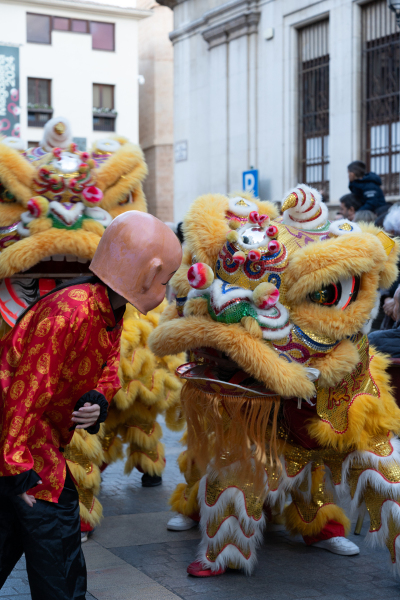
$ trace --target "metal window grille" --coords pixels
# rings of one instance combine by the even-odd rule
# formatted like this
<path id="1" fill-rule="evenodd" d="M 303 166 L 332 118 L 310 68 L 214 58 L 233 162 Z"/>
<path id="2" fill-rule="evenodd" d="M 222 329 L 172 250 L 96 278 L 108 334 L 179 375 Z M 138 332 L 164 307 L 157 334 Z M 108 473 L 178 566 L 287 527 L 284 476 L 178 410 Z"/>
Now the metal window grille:
<path id="1" fill-rule="evenodd" d="M 388 8 L 386 0 L 379 0 L 366 5 L 363 9 L 363 107 L 363 138 L 364 158 L 368 171 L 372 171 L 380 175 L 382 182 L 382 188 L 385 194 L 391 196 L 399 194 L 400 154 L 400 127 L 399 108 L 400 86 L 400 34 L 397 30 L 395 16 Z"/>
<path id="2" fill-rule="evenodd" d="M 329 200 L 329 20 L 324 20 L 306 27 L 299 31 L 299 83 L 300 113 L 299 117 L 300 129 L 300 180 L 320 190 L 324 196 L 325 200 Z"/>

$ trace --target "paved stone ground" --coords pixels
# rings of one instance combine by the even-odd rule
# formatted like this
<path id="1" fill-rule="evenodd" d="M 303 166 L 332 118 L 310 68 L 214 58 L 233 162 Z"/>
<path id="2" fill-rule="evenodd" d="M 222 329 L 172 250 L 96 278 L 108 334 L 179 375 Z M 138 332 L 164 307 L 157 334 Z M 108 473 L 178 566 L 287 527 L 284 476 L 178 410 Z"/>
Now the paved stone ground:
<path id="1" fill-rule="evenodd" d="M 363 542 L 368 525 L 366 518 L 361 536 L 350 535 L 352 540 L 361 545 L 361 554 L 355 557 L 340 557 L 315 548 L 307 548 L 300 538 L 291 538 L 283 531 L 266 533 L 264 543 L 259 552 L 259 563 L 251 578 L 237 572 L 230 572 L 221 577 L 204 580 L 187 577 L 186 567 L 195 557 L 199 536 L 198 528 L 185 532 L 168 532 L 165 526 L 169 516 L 167 502 L 173 487 L 182 480 L 175 462 L 180 449 L 178 434 L 165 431 L 167 463 L 163 486 L 147 490 L 140 486 L 140 474 L 134 473 L 129 478 L 123 475 L 123 463 L 115 463 L 104 472 L 101 496 L 105 518 L 103 523 L 84 546 L 88 569 L 88 589 L 87 600 L 172 600 L 180 598 L 186 600 L 330 600 L 376 600 L 385 598 L 400 599 L 400 584 L 391 575 L 388 569 L 388 552 L 366 548 Z M 31 600 L 24 563 L 22 559 L 0 593 L 0 600 Z"/>

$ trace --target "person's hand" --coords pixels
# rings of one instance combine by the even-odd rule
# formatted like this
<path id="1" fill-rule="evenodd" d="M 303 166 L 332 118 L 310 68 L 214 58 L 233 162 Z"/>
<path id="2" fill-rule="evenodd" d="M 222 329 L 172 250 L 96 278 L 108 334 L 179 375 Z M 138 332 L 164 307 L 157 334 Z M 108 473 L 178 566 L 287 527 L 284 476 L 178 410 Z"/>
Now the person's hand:
<path id="1" fill-rule="evenodd" d="M 29 507 L 33 507 L 33 506 L 36 502 L 35 496 L 29 495 L 25 492 L 19 495 L 19 496 Z M 36 485 L 39 485 L 43 483 L 41 482 L 43 481 L 39 480 Z"/>
<path id="2" fill-rule="evenodd" d="M 386 298 L 383 305 L 383 310 L 386 315 L 390 317 L 393 317 L 393 311 L 395 306 L 395 302 L 394 298 Z"/>
<path id="3" fill-rule="evenodd" d="M 76 429 L 86 429 L 90 427 L 96 423 L 100 415 L 100 406 L 97 404 L 92 404 L 87 402 L 79 410 L 72 413 L 72 421 L 77 424 Z"/>

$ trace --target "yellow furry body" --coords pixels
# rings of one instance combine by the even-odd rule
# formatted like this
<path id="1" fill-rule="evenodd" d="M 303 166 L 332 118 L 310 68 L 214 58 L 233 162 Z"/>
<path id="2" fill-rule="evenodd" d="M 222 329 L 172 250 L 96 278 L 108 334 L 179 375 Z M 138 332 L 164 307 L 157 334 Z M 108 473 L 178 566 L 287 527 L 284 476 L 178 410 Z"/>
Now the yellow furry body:
<path id="1" fill-rule="evenodd" d="M 292 498 L 283 515 L 288 532 L 315 537 L 331 520 L 341 524 L 347 534 L 351 523 L 337 503 L 333 488 L 348 485 L 362 503 L 363 470 L 371 469 L 371 480 L 379 491 L 378 479 L 387 468 L 396 485 L 399 480 L 397 462 L 398 444 L 389 442 L 393 431 L 400 431 L 400 411 L 392 395 L 386 371 L 389 360 L 371 349 L 369 357 L 367 338 L 362 334 L 376 303 L 379 287 L 391 285 L 397 274 L 398 242 L 384 246 L 377 228 L 365 227 L 363 231 L 355 230 L 348 223 L 343 230 L 352 234 L 335 233 L 327 222 L 310 229 L 312 239 L 296 228 L 296 214 L 290 227 L 281 218 L 275 221 L 280 254 L 271 268 L 271 283 L 258 284 L 249 278 L 257 271 L 248 266 L 248 286 L 241 265 L 245 259 L 239 222 L 227 221 L 229 199 L 219 194 L 199 197 L 188 211 L 184 224 L 186 246 L 181 267 L 171 280 L 177 294 L 177 306 L 166 308 L 158 327 L 150 336 L 150 347 L 159 356 L 186 351 L 196 360 L 196 350 L 212 349 L 219 351 L 218 360 L 228 359 L 280 397 L 282 403 L 311 398 L 316 406 L 304 426 L 311 440 L 311 449 L 290 438 L 293 433 L 284 418 L 280 423 L 277 446 L 282 463 L 270 461 L 268 447 L 262 453 L 256 443 L 260 438 L 255 428 L 264 429 L 262 410 L 257 413 L 255 398 L 244 401 L 238 414 L 234 409 L 237 398 L 232 398 L 225 392 L 205 393 L 204 384 L 186 383 L 182 396 L 188 420 L 188 452 L 180 456 L 180 467 L 187 484 L 179 484 L 170 500 L 173 509 L 187 516 L 201 512 L 203 564 L 212 569 L 229 564 L 223 557 L 225 544 L 236 547 L 241 553 L 230 555 L 233 563 L 250 569 L 252 549 L 245 531 L 252 531 L 255 517 L 229 489 L 239 488 L 248 502 L 249 489 L 255 485 L 258 461 L 267 474 L 266 501 L 276 511 L 290 493 Z M 233 294 L 235 284 L 245 296 L 247 301 L 256 305 L 267 286 L 279 286 L 280 312 L 287 308 L 291 326 L 280 339 L 265 331 L 253 316 L 222 318 L 216 310 L 234 301 L 236 314 L 250 314 L 250 310 L 238 312 L 242 296 Z M 189 268 L 198 261 L 214 269 L 215 276 L 233 288 L 221 293 L 221 283 L 209 284 L 210 291 L 191 290 L 187 276 Z M 240 479 L 243 473 L 239 445 L 231 442 L 244 414 L 250 421 L 253 412 L 259 416 L 254 421 L 255 430 L 247 435 L 247 447 L 252 449 L 252 458 L 247 458 L 246 485 Z M 346 304 L 325 301 L 326 288 L 345 289 L 347 280 L 352 282 L 351 295 Z M 234 516 L 243 524 L 227 537 L 219 532 L 222 515 Z M 274 207 L 268 203 L 256 202 L 259 214 L 276 215 Z M 316 385 L 307 376 L 307 367 L 318 370 Z M 369 511 L 374 503 L 366 496 L 365 501 Z M 257 499 L 255 512 L 261 511 L 262 501 Z M 214 488 L 209 500 L 205 500 L 209 486 Z M 213 407 L 216 417 L 210 418 Z M 385 249 L 392 246 L 389 256 Z"/>
<path id="2" fill-rule="evenodd" d="M 111 448 L 115 447 L 115 439 L 110 443 L 111 437 L 119 437 L 122 442 L 128 444 L 125 471 L 128 475 L 135 467 L 152 475 L 161 475 L 165 466 L 163 446 L 161 442 L 162 430 L 156 419 L 158 414 L 165 413 L 168 425 L 176 429 L 183 428 L 184 422 L 180 413 L 180 394 L 181 384 L 173 372 L 184 360 L 182 356 L 167 356 L 158 361 L 147 345 L 148 337 L 158 324 L 161 311 L 166 304 L 144 316 L 128 304 L 124 319 L 121 346 L 120 373 L 122 388 L 115 397 L 110 407 L 106 425 L 106 435 Z M 109 462 L 111 449 L 107 449 L 105 462 Z"/>
<path id="3" fill-rule="evenodd" d="M 348 428 L 343 434 L 336 433 L 329 424 L 316 417 L 311 420 L 308 426 L 308 430 L 312 438 L 316 439 L 323 447 L 328 446 L 336 448 L 340 451 L 344 451 L 349 448 L 355 448 L 361 451 L 365 450 L 369 447 L 371 439 L 381 435 L 385 435 L 389 431 L 400 431 L 400 411 L 391 393 L 389 378 L 386 371 L 389 362 L 387 358 L 371 349 L 370 371 L 373 379 L 376 383 L 380 393 L 379 397 L 368 394 L 359 394 L 352 402 L 348 412 Z"/>

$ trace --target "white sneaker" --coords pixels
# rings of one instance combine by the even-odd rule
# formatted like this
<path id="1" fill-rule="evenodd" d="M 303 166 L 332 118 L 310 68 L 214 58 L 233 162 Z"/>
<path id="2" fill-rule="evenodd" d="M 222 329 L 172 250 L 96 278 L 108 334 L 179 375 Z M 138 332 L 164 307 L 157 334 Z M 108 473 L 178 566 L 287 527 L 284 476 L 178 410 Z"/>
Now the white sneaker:
<path id="1" fill-rule="evenodd" d="M 182 514 L 178 513 L 168 521 L 167 526 L 167 530 L 178 531 L 183 531 L 188 530 L 196 526 L 197 522 L 190 518 Z"/>
<path id="2" fill-rule="evenodd" d="M 349 556 L 359 554 L 360 550 L 358 546 L 346 538 L 341 536 L 338 536 L 312 544 L 312 546 L 324 549 L 336 554 L 341 555 L 345 555 Z"/>
<path id="3" fill-rule="evenodd" d="M 88 533 L 86 532 L 81 532 L 81 543 L 83 543 L 87 542 L 88 538 Z"/>

